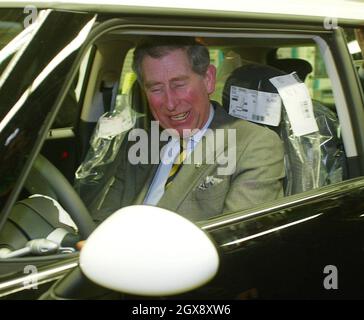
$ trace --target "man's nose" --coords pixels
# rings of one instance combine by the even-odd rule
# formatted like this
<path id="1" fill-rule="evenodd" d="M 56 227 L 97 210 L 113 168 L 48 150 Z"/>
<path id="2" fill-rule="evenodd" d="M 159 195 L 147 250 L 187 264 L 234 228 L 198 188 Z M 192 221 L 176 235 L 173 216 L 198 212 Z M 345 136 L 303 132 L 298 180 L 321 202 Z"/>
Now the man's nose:
<path id="1" fill-rule="evenodd" d="M 166 92 L 166 106 L 169 111 L 174 111 L 178 104 L 178 98 L 175 93 L 171 89 L 167 89 Z"/>

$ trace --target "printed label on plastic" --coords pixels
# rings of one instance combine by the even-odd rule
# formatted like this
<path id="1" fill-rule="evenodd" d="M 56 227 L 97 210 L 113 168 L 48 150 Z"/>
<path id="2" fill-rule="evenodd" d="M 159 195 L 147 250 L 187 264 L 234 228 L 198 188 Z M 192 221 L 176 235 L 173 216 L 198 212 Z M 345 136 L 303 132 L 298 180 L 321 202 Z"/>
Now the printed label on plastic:
<path id="1" fill-rule="evenodd" d="M 271 78 L 270 81 L 277 89 L 283 101 L 286 111 L 292 127 L 293 132 L 297 137 L 319 131 L 314 115 L 312 101 L 308 90 L 305 84 L 300 81 L 295 73 L 292 74 Z"/>
<path id="2" fill-rule="evenodd" d="M 230 93 L 230 101 L 229 114 L 236 117 L 254 122 L 274 126 L 278 126 L 281 118 L 281 99 L 279 94 L 259 91 L 235 86 L 231 86 Z"/>

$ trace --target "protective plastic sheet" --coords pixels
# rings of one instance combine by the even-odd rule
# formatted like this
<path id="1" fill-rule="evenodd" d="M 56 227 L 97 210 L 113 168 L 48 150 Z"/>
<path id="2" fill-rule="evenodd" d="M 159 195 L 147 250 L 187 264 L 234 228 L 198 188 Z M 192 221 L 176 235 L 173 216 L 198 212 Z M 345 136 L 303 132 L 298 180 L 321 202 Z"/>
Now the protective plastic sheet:
<path id="1" fill-rule="evenodd" d="M 223 107 L 232 115 L 265 126 L 274 131 L 281 137 L 285 152 L 285 167 L 286 177 L 284 181 L 284 187 L 285 195 L 291 195 L 341 181 L 346 177 L 346 157 L 340 135 L 340 125 L 336 113 L 325 106 L 316 101 L 312 101 L 308 94 L 307 98 L 312 102 L 314 119 L 317 123 L 318 131 L 298 136 L 294 134 L 283 99 L 277 110 L 279 92 L 272 84 L 270 80 L 274 77 L 287 75 L 285 73 L 269 66 L 252 63 L 236 68 L 229 76 L 226 81 L 223 92 Z M 278 112 L 281 116 L 276 125 L 272 125 L 267 119 Z M 295 96 L 292 100 L 296 103 L 299 98 Z"/>
<path id="2" fill-rule="evenodd" d="M 282 119 L 280 133 L 285 145 L 285 158 L 286 176 L 285 195 L 290 195 L 309 190 L 333 183 L 342 181 L 345 171 L 345 155 L 342 143 L 340 137 L 340 125 L 336 114 L 328 108 L 313 100 L 314 114 L 320 131 L 299 137 L 294 135 L 286 112 L 282 111 Z"/>
<path id="3" fill-rule="evenodd" d="M 144 114 L 137 113 L 130 107 L 128 95 L 122 95 L 119 101 L 120 104 L 116 110 L 105 113 L 99 120 L 90 141 L 90 148 L 83 162 L 76 171 L 75 178 L 75 186 L 79 193 L 84 185 L 95 185 L 104 182 L 104 176 L 109 169 L 109 165 L 115 160 L 123 140 L 129 130 L 134 127 L 137 118 L 142 117 Z"/>

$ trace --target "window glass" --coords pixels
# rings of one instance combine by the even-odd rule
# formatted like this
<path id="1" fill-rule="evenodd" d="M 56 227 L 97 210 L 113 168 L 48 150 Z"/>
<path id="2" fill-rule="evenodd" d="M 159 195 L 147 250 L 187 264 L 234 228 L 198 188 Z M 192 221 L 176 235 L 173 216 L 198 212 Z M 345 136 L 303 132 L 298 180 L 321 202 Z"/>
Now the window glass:
<path id="1" fill-rule="evenodd" d="M 75 92 L 75 86 L 77 83 L 77 78 L 69 90 L 55 119 L 53 123 L 52 124 L 52 129 L 61 128 L 67 128 L 72 127 L 74 126 L 77 119 L 79 105 L 77 99 Z"/>
<path id="2" fill-rule="evenodd" d="M 89 48 L 89 49 L 82 60 L 79 70 L 78 76 L 76 80 L 75 79 L 75 84 L 73 89 L 75 93 L 76 99 L 79 102 L 81 98 L 82 91 L 85 84 L 86 78 L 87 68 L 89 63 L 92 47 Z"/>
<path id="3" fill-rule="evenodd" d="M 63 60 L 55 62 L 54 57 L 74 39 L 79 35 L 80 31 L 90 20 L 90 16 L 71 13 L 61 13 L 54 11 L 49 14 L 16 62 L 1 87 L 0 98 L 1 139 L 0 144 L 0 210 L 5 205 L 6 201 L 13 190 L 27 160 L 44 127 L 45 122 L 51 116 L 52 107 L 58 96 L 77 54 L 77 50 L 67 55 L 63 55 Z M 60 35 L 60 30 L 65 31 Z"/>
<path id="4" fill-rule="evenodd" d="M 348 48 L 354 63 L 355 69 L 358 73 L 359 79 L 364 92 L 364 28 L 358 29 L 354 29 L 348 28 L 344 30 L 345 32 Z"/>
<path id="5" fill-rule="evenodd" d="M 55 119 L 52 125 L 52 129 L 61 128 L 73 128 L 77 122 L 78 118 L 78 113 L 80 106 L 80 102 L 81 96 L 83 92 L 85 83 L 85 79 L 91 51 L 91 46 L 85 55 L 81 63 L 78 74 L 74 80 L 71 86 Z"/>
<path id="6" fill-rule="evenodd" d="M 19 37 L 17 42 L 15 38 L 24 30 L 24 20 L 25 16 L 22 10 L 10 10 L 0 9 L 0 75 L 2 74 L 11 59 L 16 51 L 20 48 L 23 43 L 25 43 Z"/>
<path id="7" fill-rule="evenodd" d="M 331 81 L 327 74 L 325 64 L 322 58 L 319 48 L 315 46 L 310 46 L 306 47 L 297 47 L 279 48 L 277 51 L 277 59 L 301 59 L 309 63 L 312 68 L 312 72 L 306 75 L 304 81 L 309 90 L 312 99 L 316 100 L 329 107 L 334 108 L 334 101 L 333 97 Z"/>

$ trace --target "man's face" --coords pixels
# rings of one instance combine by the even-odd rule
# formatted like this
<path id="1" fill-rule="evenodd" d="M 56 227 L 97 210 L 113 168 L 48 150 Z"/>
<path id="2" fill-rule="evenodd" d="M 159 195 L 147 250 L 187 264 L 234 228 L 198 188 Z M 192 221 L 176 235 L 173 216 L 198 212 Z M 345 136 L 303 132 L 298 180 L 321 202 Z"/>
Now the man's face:
<path id="1" fill-rule="evenodd" d="M 159 121 L 161 126 L 166 129 L 171 128 L 176 129 L 181 137 L 184 129 L 201 129 L 208 119 L 210 110 L 209 94 L 213 92 L 215 88 L 215 80 L 216 70 L 213 64 L 209 66 L 205 76 L 199 75 L 192 70 L 186 52 L 181 49 L 177 49 L 160 58 L 154 58 L 147 56 L 143 59 L 141 67 L 143 80 L 143 86 L 145 90 L 151 111 L 155 119 Z"/>

